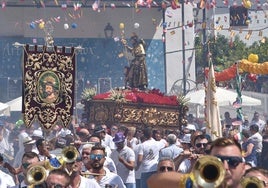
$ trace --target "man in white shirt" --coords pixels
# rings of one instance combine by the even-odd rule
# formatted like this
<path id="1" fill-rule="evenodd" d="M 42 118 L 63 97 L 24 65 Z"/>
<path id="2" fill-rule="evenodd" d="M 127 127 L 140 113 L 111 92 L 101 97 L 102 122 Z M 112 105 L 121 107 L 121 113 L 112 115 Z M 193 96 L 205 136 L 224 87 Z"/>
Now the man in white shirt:
<path id="1" fill-rule="evenodd" d="M 262 132 L 265 126 L 265 121 L 263 121 L 262 118 L 261 120 L 259 116 L 260 116 L 258 112 L 255 112 L 252 120 L 250 124 L 250 125 L 254 125 L 254 124 L 258 125 L 259 129 L 259 133 L 263 133 Z"/>
<path id="2" fill-rule="evenodd" d="M 121 178 L 121 177 L 116 174 L 111 172 L 106 168 L 104 168 L 105 156 L 105 149 L 103 146 L 99 145 L 92 147 L 89 160 L 85 160 L 83 161 L 85 165 L 88 169 L 90 174 L 91 174 L 89 178 L 95 180 L 101 187 L 112 186 L 112 187 L 125 188 L 125 186 Z"/>
<path id="3" fill-rule="evenodd" d="M 253 141 L 251 142 L 253 142 L 255 146 L 256 144 L 257 158 L 257 164 L 258 166 L 262 165 L 260 164 L 261 158 L 260 160 L 263 145 L 262 144 L 263 138 L 261 134 L 259 132 L 259 126 L 255 124 L 254 124 L 252 125 L 251 125 L 249 129 L 251 133 L 251 135 L 248 139 Z"/>
<path id="4" fill-rule="evenodd" d="M 140 187 L 143 188 L 147 188 L 147 184 L 146 182 L 149 177 L 154 173 L 157 171 L 157 167 L 159 156 L 159 150 L 166 146 L 163 143 L 155 141 L 152 137 L 152 129 L 149 127 L 148 127 L 143 130 L 143 132 L 145 140 L 139 147 L 137 165 L 136 169 L 137 171 L 140 167 L 142 172 L 141 174 Z"/>
<path id="5" fill-rule="evenodd" d="M 173 159 L 177 157 L 178 155 L 184 150 L 176 145 L 177 137 L 175 134 L 169 134 L 167 137 L 167 141 L 169 145 L 169 146 L 164 148 L 160 150 L 159 156 L 160 160 L 162 158 L 169 158 Z"/>
<path id="6" fill-rule="evenodd" d="M 119 133 L 116 133 L 114 138 L 113 141 L 115 144 L 117 148 L 117 149 L 112 152 L 111 157 L 115 163 L 115 164 L 117 168 L 117 173 L 122 179 L 126 187 L 127 188 L 131 188 L 135 187 L 135 169 L 134 171 L 135 165 L 135 154 L 133 150 L 127 146 L 125 144 L 125 137 L 123 133 L 121 132 L 117 132 Z"/>

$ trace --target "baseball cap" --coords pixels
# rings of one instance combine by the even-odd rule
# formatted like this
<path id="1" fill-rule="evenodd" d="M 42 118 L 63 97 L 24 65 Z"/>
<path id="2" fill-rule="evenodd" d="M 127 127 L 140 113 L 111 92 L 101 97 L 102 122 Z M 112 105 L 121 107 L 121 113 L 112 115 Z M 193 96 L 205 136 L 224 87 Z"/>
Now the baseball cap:
<path id="1" fill-rule="evenodd" d="M 125 137 L 123 133 L 121 132 L 117 132 L 119 133 L 116 133 L 114 138 L 113 139 L 114 144 L 115 143 L 119 143 L 125 141 Z"/>
<path id="2" fill-rule="evenodd" d="M 36 130 L 34 130 L 32 136 L 36 137 L 43 138 L 43 134 L 42 130 L 38 129 Z"/>
<path id="3" fill-rule="evenodd" d="M 196 129 L 195 125 L 191 124 L 186 124 L 188 125 L 184 128 L 187 129 L 191 130 L 196 131 Z"/>

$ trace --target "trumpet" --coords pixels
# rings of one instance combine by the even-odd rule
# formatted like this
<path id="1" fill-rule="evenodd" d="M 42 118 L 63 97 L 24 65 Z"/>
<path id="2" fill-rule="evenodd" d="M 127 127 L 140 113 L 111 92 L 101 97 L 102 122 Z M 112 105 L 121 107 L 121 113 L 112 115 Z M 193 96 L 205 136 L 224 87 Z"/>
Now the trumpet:
<path id="1" fill-rule="evenodd" d="M 36 165 L 38 166 L 34 166 L 30 168 L 27 172 L 26 179 L 27 177 L 27 182 L 31 185 L 37 185 L 41 184 L 45 181 L 47 176 L 47 172 L 45 168 L 42 166 Z"/>
<path id="2" fill-rule="evenodd" d="M 256 177 L 246 177 L 242 178 L 240 183 L 242 186 L 242 188 L 264 188 L 264 183 Z"/>
<path id="3" fill-rule="evenodd" d="M 203 156 L 197 160 L 193 168 L 193 170 L 194 180 L 196 184 L 202 187 L 211 188 L 217 187 L 223 182 L 225 175 L 225 170 L 221 161 L 215 157 L 213 156 Z"/>

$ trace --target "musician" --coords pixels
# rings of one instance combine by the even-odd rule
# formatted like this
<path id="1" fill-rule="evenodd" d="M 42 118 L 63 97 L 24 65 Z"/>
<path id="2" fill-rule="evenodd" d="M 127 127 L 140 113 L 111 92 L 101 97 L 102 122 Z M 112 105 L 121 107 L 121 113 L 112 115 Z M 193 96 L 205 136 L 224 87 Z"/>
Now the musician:
<path id="1" fill-rule="evenodd" d="M 29 151 L 31 152 L 25 152 L 23 155 L 22 159 L 22 163 L 21 167 L 22 173 L 24 177 L 20 183 L 13 187 L 14 188 L 26 188 L 30 186 L 29 181 L 28 183 L 26 176 L 27 178 L 27 173 L 30 167 L 30 165 L 33 165 L 39 163 L 40 159 L 39 161 L 39 157 L 36 153 Z"/>
<path id="2" fill-rule="evenodd" d="M 133 33 L 132 37 L 130 38 L 132 45 L 132 47 L 128 46 L 126 40 L 122 38 L 122 42 L 126 49 L 133 54 L 134 58 L 131 63 L 130 67 L 127 69 L 126 74 L 126 82 L 128 82 L 129 87 L 134 88 L 138 88 L 142 90 L 146 89 L 148 85 L 147 71 L 146 58 L 145 48 L 145 44 L 144 40 L 140 39 L 139 38 L 136 33 Z"/>
<path id="3" fill-rule="evenodd" d="M 100 145 L 98 145 L 91 148 L 90 159 L 86 161 L 85 159 L 84 161 L 86 166 L 90 166 L 89 172 L 93 174 L 88 178 L 95 180 L 101 187 L 104 187 L 108 185 L 113 186 L 111 187 L 125 188 L 125 186 L 121 178 L 121 177 L 116 174 L 111 172 L 106 168 L 104 167 L 105 157 L 105 148 Z"/>
<path id="4" fill-rule="evenodd" d="M 192 146 L 193 148 L 191 152 L 185 152 L 185 151 L 181 153 L 180 157 L 184 158 L 183 159 L 180 165 L 179 164 L 178 172 L 185 173 L 189 173 L 192 169 L 192 168 L 196 161 L 201 155 L 205 155 L 206 153 L 205 154 L 206 147 L 208 143 L 208 140 L 206 136 L 202 134 L 203 135 L 199 135 L 195 137 L 194 138 L 193 143 L 194 145 Z M 178 158 L 177 160 L 179 160 Z"/>
<path id="5" fill-rule="evenodd" d="M 225 178 L 222 184 L 222 187 L 240 187 L 240 182 L 241 178 L 245 172 L 245 164 L 244 160 L 242 156 L 242 150 L 240 144 L 236 141 L 232 139 L 224 138 L 219 138 L 212 142 L 210 154 L 211 155 L 215 156 L 221 160 L 224 166 L 225 172 L 226 170 L 225 177 Z"/>
<path id="6" fill-rule="evenodd" d="M 218 158 L 222 162 L 225 171 L 225 175 L 224 179 L 218 187 L 223 188 L 229 187 L 232 188 L 241 188 L 240 182 L 242 177 L 245 172 L 245 164 L 242 157 L 242 152 L 240 144 L 236 141 L 232 139 L 226 138 L 218 138 L 212 142 L 210 154 L 211 155 Z M 165 173 L 159 173 L 152 175 L 148 181 L 147 181 L 149 188 L 161 188 L 166 186 L 164 185 L 168 185 L 168 187 L 173 188 L 181 187 L 182 183 L 185 183 L 185 179 L 182 173 L 167 172 Z"/>
<path id="7" fill-rule="evenodd" d="M 47 141 L 42 138 L 40 140 L 39 138 L 36 142 L 36 146 L 38 150 L 39 154 L 39 159 L 42 161 L 52 158 L 56 157 L 55 155 L 51 154 L 50 154 L 49 150 L 49 146 Z"/>
<path id="8" fill-rule="evenodd" d="M 72 188 L 100 188 L 99 184 L 97 182 L 87 178 L 80 175 L 82 168 L 83 164 L 82 159 L 81 157 L 77 157 L 74 162 L 66 163 L 65 165 L 65 169 L 70 176 L 71 180 L 70 179 L 70 184 Z"/>

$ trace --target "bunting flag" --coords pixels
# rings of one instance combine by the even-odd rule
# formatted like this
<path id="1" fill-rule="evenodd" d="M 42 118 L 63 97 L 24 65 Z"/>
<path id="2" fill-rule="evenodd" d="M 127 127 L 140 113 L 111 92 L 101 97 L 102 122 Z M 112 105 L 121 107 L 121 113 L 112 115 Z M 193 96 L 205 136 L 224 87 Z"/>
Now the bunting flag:
<path id="1" fill-rule="evenodd" d="M 49 130 L 57 123 L 59 123 L 65 127 L 69 126 L 72 118 L 74 102 L 75 80 L 75 49 L 73 48 L 38 46 L 37 45 L 33 46 L 25 45 L 24 50 L 24 70 L 23 81 L 24 85 L 22 94 L 23 102 L 22 110 L 25 126 L 30 127 L 34 121 L 37 121 L 44 130 Z"/>
<path id="2" fill-rule="evenodd" d="M 219 109 L 216 97 L 216 87 L 214 69 L 213 64 L 210 59 L 210 67 L 208 75 L 208 79 L 206 88 L 205 107 L 205 111 L 207 127 L 206 128 L 206 133 L 210 135 L 212 139 L 213 140 L 217 139 L 217 138 L 222 136 L 222 131 L 220 117 Z"/>

